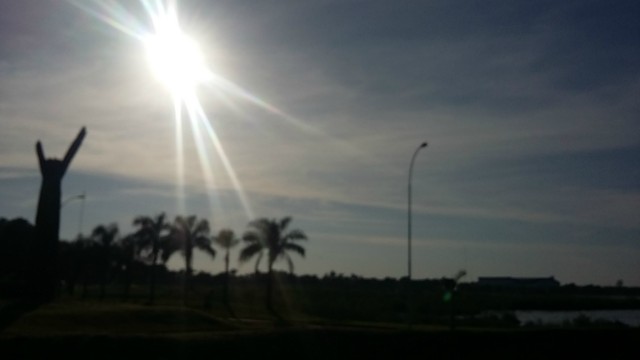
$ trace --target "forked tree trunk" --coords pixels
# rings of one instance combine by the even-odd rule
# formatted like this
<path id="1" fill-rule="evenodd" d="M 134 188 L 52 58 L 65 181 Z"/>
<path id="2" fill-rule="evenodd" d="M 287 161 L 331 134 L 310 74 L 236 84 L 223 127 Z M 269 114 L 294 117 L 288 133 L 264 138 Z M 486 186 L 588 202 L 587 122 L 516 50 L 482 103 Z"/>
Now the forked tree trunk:
<path id="1" fill-rule="evenodd" d="M 33 252 L 36 260 L 31 270 L 31 297 L 40 301 L 49 301 L 54 297 L 56 286 L 56 264 L 58 249 L 61 196 L 61 183 L 64 170 L 61 166 L 49 166 L 53 165 L 62 165 L 60 161 L 48 160 L 42 170 L 42 183 L 40 191 L 36 220 L 36 246 Z"/>
<path id="2" fill-rule="evenodd" d="M 40 142 L 36 142 L 36 149 L 42 180 L 36 217 L 36 245 L 33 253 L 35 258 L 34 265 L 30 272 L 31 292 L 32 300 L 43 301 L 49 301 L 54 297 L 57 286 L 57 273 L 56 268 L 58 251 L 62 179 L 81 144 L 87 131 L 83 127 L 70 146 L 63 160 L 45 158 L 44 151 Z"/>

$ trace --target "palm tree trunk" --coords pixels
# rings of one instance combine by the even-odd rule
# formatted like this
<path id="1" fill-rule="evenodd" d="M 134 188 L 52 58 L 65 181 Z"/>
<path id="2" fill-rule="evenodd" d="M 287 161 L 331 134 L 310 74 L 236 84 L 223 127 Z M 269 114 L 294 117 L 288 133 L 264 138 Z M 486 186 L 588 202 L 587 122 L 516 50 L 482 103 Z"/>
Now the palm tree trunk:
<path id="1" fill-rule="evenodd" d="M 103 256 L 102 271 L 100 281 L 100 291 L 99 300 L 103 300 L 106 294 L 106 285 L 108 277 L 109 269 L 109 251 L 108 247 L 105 246 L 103 250 L 104 251 Z"/>
<path id="2" fill-rule="evenodd" d="M 156 270 L 157 258 L 157 250 L 153 252 L 152 263 L 150 271 L 150 286 L 148 302 L 151 305 L 153 305 L 155 300 L 156 280 L 156 276 L 157 268 Z"/>
<path id="3" fill-rule="evenodd" d="M 228 305 L 228 298 L 229 278 L 229 249 L 228 247 L 226 251 L 225 262 L 225 274 L 223 292 L 223 300 L 225 305 Z"/>
<path id="4" fill-rule="evenodd" d="M 269 261 L 268 267 L 267 280 L 267 289 L 266 302 L 267 308 L 269 311 L 273 311 L 272 300 L 272 291 L 273 283 L 272 285 L 273 279 L 272 268 L 273 262 Z"/>
<path id="5" fill-rule="evenodd" d="M 126 267 L 124 271 L 124 279 L 123 296 L 123 300 L 125 301 L 129 299 L 130 292 L 132 281 L 133 273 L 132 275 L 133 268 L 132 270 L 132 265 L 131 263 L 126 265 Z"/>
<path id="6" fill-rule="evenodd" d="M 187 292 L 189 291 L 190 287 L 190 279 L 192 271 L 191 256 L 190 252 L 186 254 L 185 255 L 185 273 L 183 287 L 183 295 L 182 293 L 183 299 L 183 305 L 187 305 Z"/>

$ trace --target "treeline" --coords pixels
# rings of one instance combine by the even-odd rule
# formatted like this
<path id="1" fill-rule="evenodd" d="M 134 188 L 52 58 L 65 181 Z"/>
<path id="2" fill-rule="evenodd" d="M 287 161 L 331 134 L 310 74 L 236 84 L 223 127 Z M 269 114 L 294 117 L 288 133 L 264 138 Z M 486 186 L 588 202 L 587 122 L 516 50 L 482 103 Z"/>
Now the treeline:
<path id="1" fill-rule="evenodd" d="M 327 319 L 403 322 L 411 311 L 414 321 L 428 323 L 446 323 L 454 316 L 470 317 L 489 310 L 509 311 L 528 310 L 640 309 L 640 288 L 565 285 L 554 288 L 520 288 L 480 286 L 476 283 L 457 283 L 464 273 L 452 278 L 413 280 L 391 278 L 379 279 L 329 272 L 323 275 L 294 275 L 291 253 L 305 255 L 305 249 L 298 243 L 307 237 L 301 230 L 288 230 L 291 219 L 259 219 L 250 223 L 241 237 L 236 237 L 233 231 L 224 228 L 212 235 L 207 221 L 194 217 L 177 217 L 171 222 L 161 213 L 155 217 L 139 216 L 133 220 L 135 231 L 121 235 L 116 224 L 96 226 L 89 236 L 80 236 L 72 241 L 61 241 L 59 245 L 57 275 L 60 281 L 59 294 L 76 299 L 116 299 L 140 303 L 185 304 L 210 307 L 222 314 L 225 309 L 234 309 L 238 314 L 248 316 L 258 307 L 273 311 Z M 23 219 L 0 220 L 0 298 L 18 298 L 29 287 L 26 274 L 39 267 L 30 256 L 30 250 L 37 245 L 33 225 Z M 191 264 L 194 251 L 204 251 L 212 260 L 225 262 L 225 271 L 218 274 L 194 273 Z M 230 270 L 230 263 L 235 260 L 243 262 L 256 261 L 254 274 L 239 276 Z M 179 271 L 168 271 L 166 263 L 173 254 L 178 254 L 184 259 L 184 267 Z M 275 272 L 271 266 L 280 259 L 289 265 L 289 272 Z M 513 325 L 513 318 L 500 318 L 493 323 Z M 266 264 L 267 272 L 257 273 L 260 263 Z"/>
<path id="2" fill-rule="evenodd" d="M 256 272 L 263 259 L 266 263 L 268 279 L 266 283 L 266 303 L 270 309 L 273 284 L 273 264 L 284 259 L 292 273 L 294 268 L 291 253 L 305 256 L 305 249 L 298 242 L 308 239 L 305 233 L 297 229 L 289 230 L 291 218 L 275 219 L 261 218 L 251 222 L 240 240 L 231 229 L 223 229 L 212 235 L 208 221 L 194 216 L 178 216 L 170 222 L 164 213 L 156 216 L 137 216 L 132 222 L 135 228 L 133 233 L 121 234 L 116 223 L 96 226 L 88 236 L 80 235 L 72 241 L 60 241 L 56 254 L 50 254 L 58 259 L 57 275 L 61 285 L 61 290 L 73 295 L 80 291 L 82 297 L 88 296 L 89 287 L 98 286 L 98 298 L 105 298 L 107 290 L 117 283 L 121 286 L 123 299 L 129 297 L 133 283 L 148 285 L 148 303 L 153 304 L 156 299 L 156 289 L 159 282 L 180 284 L 184 303 L 192 287 L 193 268 L 192 264 L 194 251 L 203 251 L 213 260 L 219 251 L 223 253 L 225 265 L 224 280 L 224 301 L 228 304 L 230 249 L 243 242 L 245 246 L 240 250 L 238 258 L 241 263 L 255 259 Z M 28 275 L 37 270 L 38 264 L 34 262 L 32 252 L 38 245 L 34 226 L 24 219 L 0 219 L 0 273 L 0 297 L 18 297 L 29 292 Z M 185 265 L 179 276 L 167 270 L 166 263 L 177 252 L 184 260 Z"/>

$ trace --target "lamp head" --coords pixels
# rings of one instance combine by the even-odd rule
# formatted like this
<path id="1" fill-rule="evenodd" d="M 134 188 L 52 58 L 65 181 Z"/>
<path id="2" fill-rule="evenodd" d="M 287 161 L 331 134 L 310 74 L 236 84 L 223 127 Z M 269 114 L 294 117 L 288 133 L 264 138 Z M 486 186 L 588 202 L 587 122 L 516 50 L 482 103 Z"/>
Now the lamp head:
<path id="1" fill-rule="evenodd" d="M 420 146 L 420 148 L 424 148 L 427 147 L 428 143 L 427 145 L 427 142 L 423 142 Z"/>

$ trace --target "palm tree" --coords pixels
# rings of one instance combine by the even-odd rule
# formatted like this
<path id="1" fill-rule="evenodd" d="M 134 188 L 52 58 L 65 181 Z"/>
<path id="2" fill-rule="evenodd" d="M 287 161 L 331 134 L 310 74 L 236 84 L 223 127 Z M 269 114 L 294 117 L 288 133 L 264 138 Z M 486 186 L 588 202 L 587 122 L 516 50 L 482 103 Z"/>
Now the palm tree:
<path id="1" fill-rule="evenodd" d="M 90 236 L 89 237 L 79 234 L 73 244 L 74 263 L 73 268 L 73 276 L 71 292 L 73 293 L 73 287 L 77 281 L 81 282 L 82 288 L 82 292 L 81 296 L 84 300 L 88 295 L 88 286 L 99 277 L 102 271 L 101 259 L 103 251 L 101 246 Z"/>
<path id="2" fill-rule="evenodd" d="M 209 254 L 212 258 L 215 257 L 216 252 L 211 245 L 211 241 L 208 235 L 210 230 L 208 221 L 204 219 L 197 221 L 197 216 L 193 215 L 185 218 L 181 216 L 176 217 L 174 224 L 171 230 L 171 237 L 174 244 L 177 243 L 182 245 L 182 254 L 185 259 L 185 276 L 183 290 L 183 302 L 186 302 L 186 292 L 189 287 L 189 281 L 193 271 L 192 267 L 193 249 L 196 248 Z"/>
<path id="3" fill-rule="evenodd" d="M 155 300 L 157 265 L 158 257 L 162 250 L 164 263 L 174 251 L 168 251 L 167 246 L 163 246 L 162 242 L 168 238 L 162 236 L 163 232 L 170 230 L 170 225 L 165 220 L 165 213 L 161 213 L 154 218 L 146 216 L 139 216 L 134 219 L 133 225 L 139 227 L 138 231 L 134 234 L 141 249 L 148 249 L 151 262 L 150 275 L 150 286 L 148 303 L 153 304 Z"/>
<path id="4" fill-rule="evenodd" d="M 103 299 L 105 295 L 105 287 L 109 273 L 109 269 L 111 260 L 111 247 L 118 235 L 118 227 L 116 223 L 113 223 L 107 226 L 100 225 L 93 229 L 92 234 L 93 240 L 99 244 L 101 248 L 100 263 L 100 299 Z"/>
<path id="5" fill-rule="evenodd" d="M 243 239 L 247 244 L 242 250 L 240 254 L 240 261 L 245 262 L 257 255 L 256 266 L 256 272 L 264 251 L 266 250 L 268 258 L 267 263 L 268 270 L 267 287 L 267 299 L 266 297 L 267 308 L 272 311 L 272 301 L 273 265 L 277 260 L 284 259 L 287 261 L 290 272 L 293 273 L 293 262 L 288 252 L 294 252 L 303 257 L 305 256 L 305 248 L 294 242 L 302 240 L 307 240 L 307 236 L 299 229 L 290 230 L 286 230 L 291 221 L 291 217 L 286 217 L 279 220 L 263 218 L 255 220 L 249 223 L 250 230 L 244 234 Z"/>
<path id="6" fill-rule="evenodd" d="M 138 252 L 136 248 L 137 244 L 135 234 L 129 234 L 120 240 L 117 247 L 115 249 L 116 251 L 115 256 L 119 274 L 123 283 L 123 300 L 127 300 L 129 297 L 131 285 L 133 281 L 133 277 L 134 267 L 136 267 L 137 259 L 136 253 Z"/>
<path id="7" fill-rule="evenodd" d="M 228 229 L 223 229 L 219 231 L 218 235 L 213 238 L 214 242 L 221 247 L 226 250 L 225 259 L 225 274 L 224 279 L 223 298 L 224 303 L 228 306 L 228 299 L 229 277 L 229 253 L 231 248 L 235 246 L 239 243 L 239 239 L 235 238 L 233 231 Z"/>

